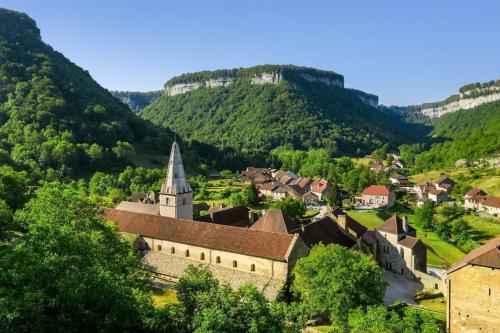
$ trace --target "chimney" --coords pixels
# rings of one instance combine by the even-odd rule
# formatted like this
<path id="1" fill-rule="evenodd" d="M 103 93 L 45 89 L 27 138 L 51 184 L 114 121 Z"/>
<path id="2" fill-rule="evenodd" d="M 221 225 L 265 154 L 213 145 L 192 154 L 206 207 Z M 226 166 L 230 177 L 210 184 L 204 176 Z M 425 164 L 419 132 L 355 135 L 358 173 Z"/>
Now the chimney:
<path id="1" fill-rule="evenodd" d="M 402 218 L 402 226 L 405 233 L 409 232 L 408 231 L 408 225 L 407 218 L 408 217 L 404 216 Z"/>
<path id="2" fill-rule="evenodd" d="M 339 214 L 337 218 L 338 222 L 339 225 L 345 230 L 347 229 L 346 222 L 346 215 L 341 215 Z"/>

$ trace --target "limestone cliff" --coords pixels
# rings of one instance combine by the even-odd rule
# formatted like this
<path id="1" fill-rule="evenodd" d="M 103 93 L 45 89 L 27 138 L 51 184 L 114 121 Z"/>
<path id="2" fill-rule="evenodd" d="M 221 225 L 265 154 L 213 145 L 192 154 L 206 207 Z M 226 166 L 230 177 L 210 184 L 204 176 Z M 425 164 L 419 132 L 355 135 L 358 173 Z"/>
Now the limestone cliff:
<path id="1" fill-rule="evenodd" d="M 479 86 L 474 86 L 473 88 L 466 90 L 461 89 L 460 94 L 452 96 L 443 102 L 423 104 L 420 110 L 422 114 L 431 118 L 436 118 L 448 113 L 457 111 L 462 109 L 466 110 L 475 108 L 483 104 L 495 101 L 500 100 L 500 85 L 497 80 L 497 83 L 484 84 Z"/>
<path id="2" fill-rule="evenodd" d="M 208 71 L 195 73 L 183 74 L 168 81 L 165 85 L 165 94 L 169 96 L 173 96 L 190 92 L 198 89 L 202 87 L 208 87 L 210 88 L 227 86 L 237 80 L 244 79 L 248 80 L 253 84 L 279 84 L 283 81 L 297 79 L 327 85 L 325 86 L 344 88 L 344 77 L 336 72 L 319 70 L 311 68 L 288 65 L 262 65 L 257 67 L 226 70 Z M 356 90 L 361 101 L 366 104 L 376 108 L 378 107 L 378 97 L 374 95 L 369 94 Z"/>

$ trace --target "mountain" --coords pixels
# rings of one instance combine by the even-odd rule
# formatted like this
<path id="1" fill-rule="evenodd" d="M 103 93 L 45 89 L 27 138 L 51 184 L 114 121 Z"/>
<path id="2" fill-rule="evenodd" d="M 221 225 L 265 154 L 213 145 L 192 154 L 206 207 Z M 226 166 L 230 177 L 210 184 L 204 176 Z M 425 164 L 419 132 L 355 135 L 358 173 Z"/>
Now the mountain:
<path id="1" fill-rule="evenodd" d="M 365 154 L 387 143 L 394 147 L 406 142 L 411 142 L 421 131 L 410 131 L 399 115 L 378 108 L 378 97 L 358 90 L 344 88 L 344 76 L 334 72 L 289 65 L 262 65 L 257 67 L 191 73 L 172 78 L 165 85 L 165 93 L 140 112 L 140 116 L 177 133 L 183 137 L 223 147 L 230 147 L 249 156 L 264 155 L 276 147 L 285 145 L 294 149 L 327 148 L 335 155 L 346 154 L 356 155 Z"/>
<path id="2" fill-rule="evenodd" d="M 500 101 L 485 103 L 471 109 L 463 109 L 458 111 L 447 113 L 433 120 L 434 129 L 430 135 L 446 140 L 445 142 L 437 143 L 433 144 L 430 150 L 424 152 L 417 157 L 415 164 L 417 169 L 423 171 L 438 168 L 454 166 L 458 162 L 458 163 L 466 161 L 470 162 L 485 158 L 496 158 L 500 157 Z"/>
<path id="3" fill-rule="evenodd" d="M 159 97 L 160 97 L 163 92 L 161 91 L 141 92 L 119 91 L 110 91 L 113 96 L 117 98 L 122 102 L 128 105 L 130 109 L 134 112 L 139 112 L 148 105 Z"/>
<path id="4" fill-rule="evenodd" d="M 27 170 L 38 178 L 49 177 L 55 172 L 64 175 L 72 175 L 76 171 L 102 169 L 122 165 L 133 151 L 131 144 L 142 143 L 151 149 L 167 151 L 173 135 L 166 131 L 160 131 L 151 124 L 135 115 L 124 105 L 103 88 L 85 71 L 43 42 L 35 22 L 25 14 L 0 8 L 0 162 L 13 165 L 21 169 Z"/>

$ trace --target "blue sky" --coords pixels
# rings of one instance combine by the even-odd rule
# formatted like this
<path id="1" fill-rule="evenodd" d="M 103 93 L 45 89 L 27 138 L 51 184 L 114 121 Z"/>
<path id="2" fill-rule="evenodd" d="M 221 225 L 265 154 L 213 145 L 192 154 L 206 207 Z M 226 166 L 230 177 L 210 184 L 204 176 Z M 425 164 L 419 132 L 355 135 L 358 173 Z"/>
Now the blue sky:
<path id="1" fill-rule="evenodd" d="M 500 1 L 437 1 L 372 1 L 259 1 L 212 1 L 92 0 L 55 1 L 51 0 L 0 0 L 0 7 L 26 12 L 37 21 L 44 40 L 83 68 L 88 70 L 99 83 L 109 89 L 143 91 L 162 89 L 165 81 L 177 74 L 202 70 L 251 66 L 259 64 L 294 64 L 335 71 L 344 75 L 346 86 L 378 94 L 382 103 L 404 105 L 439 100 L 456 92 L 461 85 L 472 82 L 500 79 Z"/>

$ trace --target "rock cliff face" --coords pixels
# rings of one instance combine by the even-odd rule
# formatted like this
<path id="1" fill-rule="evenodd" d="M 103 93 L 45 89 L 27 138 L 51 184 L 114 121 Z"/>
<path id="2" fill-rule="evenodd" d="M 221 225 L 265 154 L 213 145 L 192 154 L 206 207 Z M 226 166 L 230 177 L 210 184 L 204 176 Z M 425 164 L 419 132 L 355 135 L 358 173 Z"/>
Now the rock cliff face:
<path id="1" fill-rule="evenodd" d="M 378 108 L 378 96 L 369 97 L 367 96 L 358 95 L 358 96 L 362 102 L 375 108 Z"/>
<path id="2" fill-rule="evenodd" d="M 468 91 L 460 94 L 458 100 L 446 104 L 441 106 L 427 108 L 421 109 L 421 113 L 432 118 L 439 117 L 447 113 L 453 112 L 457 111 L 461 109 L 471 109 L 479 106 L 483 104 L 495 101 L 500 100 L 500 87 L 488 87 L 490 88 L 479 89 Z"/>
<path id="3" fill-rule="evenodd" d="M 300 74 L 300 76 L 304 79 L 311 82 L 320 82 L 325 84 L 329 86 L 337 86 L 343 88 L 343 81 L 339 79 L 333 79 L 326 77 L 318 77 L 305 73 Z"/>
<path id="4" fill-rule="evenodd" d="M 264 73 L 255 74 L 251 81 L 254 84 L 277 84 L 283 80 L 283 77 L 281 73 L 277 72 L 262 72 Z"/>

